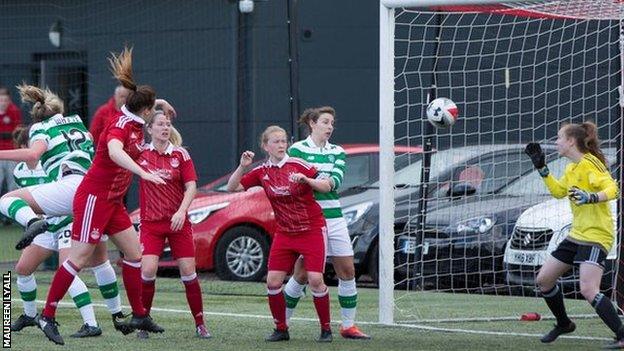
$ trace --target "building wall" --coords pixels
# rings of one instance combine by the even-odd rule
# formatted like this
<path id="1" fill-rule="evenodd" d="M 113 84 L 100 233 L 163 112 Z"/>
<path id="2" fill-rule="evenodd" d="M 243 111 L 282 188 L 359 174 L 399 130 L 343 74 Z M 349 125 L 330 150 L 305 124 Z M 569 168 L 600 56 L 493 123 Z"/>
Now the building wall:
<path id="1" fill-rule="evenodd" d="M 87 122 L 98 106 L 110 97 L 116 84 L 109 71 L 106 59 L 111 51 L 119 52 L 126 43 L 134 47 L 134 71 L 137 82 L 155 86 L 159 96 L 167 99 L 176 107 L 179 117 L 175 120 L 195 161 L 201 185 L 232 170 L 244 148 L 258 151 L 258 136 L 268 124 L 278 124 L 300 137 L 306 136 L 304 129 L 295 127 L 291 104 L 296 101 L 300 110 L 310 106 L 333 105 L 338 114 L 334 141 L 338 143 L 376 143 L 378 136 L 378 0 L 273 0 L 256 2 L 254 13 L 241 15 L 234 0 L 136 1 L 53 0 L 44 2 L 8 0 L 3 2 L 0 13 L 0 40 L 3 44 L 0 60 L 0 84 L 12 86 L 23 81 L 38 84 L 42 58 L 46 58 L 46 82 L 52 86 L 72 86 L 73 82 L 58 75 L 63 67 L 71 69 L 81 65 L 86 71 L 86 85 L 80 88 Z M 568 116 L 575 121 L 589 115 L 603 125 L 620 114 L 613 104 L 617 99 L 618 77 L 592 79 L 591 84 L 580 84 L 593 76 L 600 77 L 619 70 L 619 60 L 611 48 L 604 46 L 588 53 L 565 46 L 576 33 L 560 20 L 548 20 L 525 28 L 519 23 L 514 24 L 518 33 L 525 33 L 526 40 L 510 41 L 507 47 L 493 44 L 463 48 L 453 44 L 453 36 L 464 39 L 477 32 L 452 30 L 460 26 L 481 25 L 493 17 L 485 15 L 474 18 L 448 15 L 449 29 L 442 32 L 444 44 L 437 67 L 457 73 L 438 75 L 439 95 L 450 96 L 460 105 L 462 118 L 450 133 L 441 133 L 438 149 L 464 143 L 500 141 L 522 141 L 552 137 L 560 119 Z M 397 65 L 403 69 L 424 72 L 397 81 L 398 87 L 409 80 L 412 89 L 395 95 L 398 104 L 409 103 L 411 108 L 397 110 L 397 119 L 410 115 L 413 121 L 423 114 L 432 76 L 424 71 L 432 68 L 433 46 L 413 43 L 409 47 L 398 45 L 397 50 L 409 50 L 411 56 Z M 527 63 L 522 47 L 535 38 L 545 40 L 544 47 L 560 40 L 568 58 L 551 64 L 568 65 L 570 77 L 544 76 L 553 66 L 541 64 L 554 53 L 539 49 L 525 68 L 510 72 L 516 81 L 506 92 L 496 88 L 501 79 L 491 76 L 509 64 Z M 403 135 L 401 143 L 422 144 L 422 122 L 397 124 L 397 136 Z M 590 33 L 594 25 L 598 34 L 586 37 L 597 43 L 612 41 L 619 33 L 591 22 L 584 31 Z M 47 39 L 50 27 L 57 19 L 63 26 L 62 48 L 54 48 Z M 397 30 L 397 35 L 432 39 L 433 31 L 411 26 L 408 31 Z M 619 136 L 619 123 L 601 128 L 602 137 Z M 590 90 L 599 98 L 577 100 L 574 96 Z M 553 93 L 557 86 L 573 82 L 574 89 Z M 600 61 L 595 69 L 584 69 L 588 60 Z M 295 37 L 289 37 L 289 20 L 297 29 Z M 480 36 L 487 39 L 498 35 L 495 29 Z M 134 188 L 130 196 L 130 207 L 137 205 Z M 290 60 L 295 60 L 299 68 L 292 74 Z M 558 99 L 566 98 L 565 108 L 559 108 Z M 537 35 L 546 29 L 557 35 Z M 503 103 L 508 97 L 518 102 L 513 104 Z M 298 78 L 298 84 L 293 90 L 291 79 Z M 476 138 L 465 138 L 466 133 L 476 133 Z M 294 57 L 288 46 L 294 44 L 296 48 Z M 494 52 L 500 58 L 488 61 Z M 496 117 L 483 118 L 484 111 Z M 463 74 L 464 67 L 469 67 L 471 73 Z M 481 61 L 480 55 L 485 52 L 489 55 Z M 68 92 L 66 99 L 74 101 Z"/>

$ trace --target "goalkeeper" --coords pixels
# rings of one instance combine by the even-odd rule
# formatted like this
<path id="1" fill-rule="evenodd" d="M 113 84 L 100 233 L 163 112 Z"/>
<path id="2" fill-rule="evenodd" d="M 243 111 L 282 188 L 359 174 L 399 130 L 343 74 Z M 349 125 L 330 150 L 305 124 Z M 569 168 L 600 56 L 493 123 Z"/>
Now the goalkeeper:
<path id="1" fill-rule="evenodd" d="M 542 343 L 552 343 L 559 335 L 573 332 L 576 327 L 566 314 L 562 292 L 556 281 L 575 264 L 580 265 L 580 289 L 583 296 L 594 308 L 599 316 L 616 335 L 616 340 L 607 348 L 616 349 L 624 348 L 624 328 L 610 299 L 599 291 L 606 256 L 614 241 L 614 231 L 613 216 L 607 202 L 617 197 L 619 189 L 609 172 L 605 157 L 600 149 L 596 125 L 590 122 L 579 124 L 568 124 L 559 129 L 556 145 L 559 154 L 571 160 L 560 179 L 556 179 L 549 171 L 545 163 L 545 156 L 538 143 L 527 144 L 526 151 L 553 196 L 558 199 L 568 196 L 573 216 L 572 226 L 569 234 L 551 254 L 539 271 L 536 282 L 549 308 L 558 321 L 553 329 L 541 338 Z"/>

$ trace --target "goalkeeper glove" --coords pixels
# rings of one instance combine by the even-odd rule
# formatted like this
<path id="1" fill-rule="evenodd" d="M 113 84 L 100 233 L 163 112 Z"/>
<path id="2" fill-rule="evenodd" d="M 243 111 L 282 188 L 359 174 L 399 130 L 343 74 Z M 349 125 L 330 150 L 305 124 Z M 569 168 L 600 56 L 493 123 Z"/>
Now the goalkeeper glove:
<path id="1" fill-rule="evenodd" d="M 572 201 L 577 205 L 581 205 L 586 204 L 595 203 L 599 202 L 599 197 L 597 193 L 594 193 L 583 190 L 575 186 L 574 186 L 568 190 L 568 198 Z"/>
<path id="2" fill-rule="evenodd" d="M 525 149 L 525 153 L 530 157 L 532 162 L 539 173 L 541 177 L 547 177 L 549 173 L 549 170 L 545 162 L 545 155 L 541 148 L 540 143 L 528 143 Z"/>

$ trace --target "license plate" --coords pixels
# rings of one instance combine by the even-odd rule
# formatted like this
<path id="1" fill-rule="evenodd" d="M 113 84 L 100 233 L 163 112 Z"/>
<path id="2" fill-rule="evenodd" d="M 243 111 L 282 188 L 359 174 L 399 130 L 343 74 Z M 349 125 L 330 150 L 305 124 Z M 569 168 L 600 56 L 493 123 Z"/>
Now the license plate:
<path id="1" fill-rule="evenodd" d="M 512 263 L 519 264 L 535 264 L 537 259 L 537 253 L 515 252 L 517 253 L 513 253 L 512 257 Z"/>
<path id="2" fill-rule="evenodd" d="M 402 248 L 400 249 L 402 253 L 407 254 L 415 254 L 417 246 L 415 238 L 405 238 L 404 240 L 403 238 L 400 247 Z M 429 242 L 425 242 L 422 247 L 423 253 L 422 251 L 423 256 L 428 254 L 429 246 Z"/>
<path id="3" fill-rule="evenodd" d="M 400 247 L 401 245 L 401 252 L 405 254 L 414 254 L 416 249 L 416 242 L 414 238 L 406 238 L 402 240 Z"/>

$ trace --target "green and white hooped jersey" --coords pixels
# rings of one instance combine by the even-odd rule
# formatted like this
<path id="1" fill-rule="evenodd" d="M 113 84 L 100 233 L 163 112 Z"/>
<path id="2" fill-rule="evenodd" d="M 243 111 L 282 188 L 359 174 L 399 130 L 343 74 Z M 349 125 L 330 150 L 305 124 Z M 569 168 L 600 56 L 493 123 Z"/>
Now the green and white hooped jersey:
<path id="1" fill-rule="evenodd" d="M 29 169 L 26 162 L 19 162 L 14 169 L 13 174 L 16 184 L 20 187 L 25 187 L 53 182 L 54 179 L 49 178 L 43 168 L 40 161 L 34 170 Z M 49 226 L 47 230 L 48 232 L 55 233 L 74 221 L 72 216 L 55 216 L 53 217 L 46 217 L 46 221 L 48 222 Z"/>
<path id="2" fill-rule="evenodd" d="M 71 169 L 86 173 L 92 162 L 94 151 L 92 138 L 78 115 L 66 116 L 58 114 L 43 121 L 33 124 L 30 130 L 29 141 L 30 144 L 38 140 L 44 140 L 47 144 L 47 149 L 41 157 L 41 162 L 44 170 L 50 179 L 55 180 L 61 177 L 61 166 L 65 166 Z"/>
<path id="3" fill-rule="evenodd" d="M 25 187 L 42 184 L 50 182 L 46 173 L 43 169 L 40 162 L 38 163 L 36 168 L 32 170 L 27 166 L 26 162 L 19 162 L 15 167 L 13 173 L 14 179 L 16 183 L 20 188 Z"/>
<path id="4" fill-rule="evenodd" d="M 325 218 L 329 219 L 342 217 L 341 207 L 337 190 L 342 183 L 346 165 L 346 155 L 342 147 L 328 142 L 324 147 L 317 147 L 309 136 L 307 139 L 294 143 L 288 150 L 289 156 L 300 158 L 317 168 L 322 177 L 333 179 L 333 187 L 331 191 L 327 193 L 314 192 L 314 196 L 323 211 Z"/>

